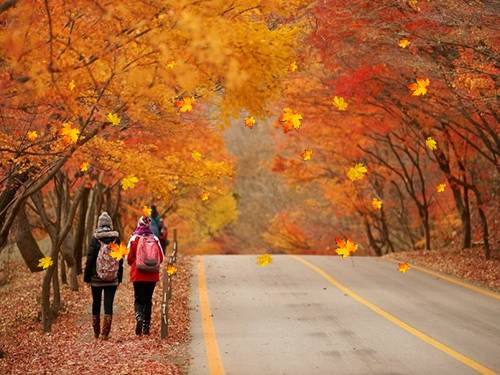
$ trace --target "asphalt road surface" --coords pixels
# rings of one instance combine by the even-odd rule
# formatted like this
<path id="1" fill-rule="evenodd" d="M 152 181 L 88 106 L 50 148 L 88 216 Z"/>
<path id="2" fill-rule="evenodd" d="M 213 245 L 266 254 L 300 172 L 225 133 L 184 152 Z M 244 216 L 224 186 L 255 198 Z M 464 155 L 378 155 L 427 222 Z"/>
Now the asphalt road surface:
<path id="1" fill-rule="evenodd" d="M 256 256 L 230 255 L 195 257 L 193 282 L 192 313 L 191 375 L 270 375 L 359 374 L 494 374 L 500 372 L 500 295 L 465 285 L 460 285 L 413 268 L 406 273 L 400 273 L 395 264 L 383 259 L 363 257 L 342 258 L 330 256 L 273 256 L 273 262 L 266 267 L 256 266 Z"/>

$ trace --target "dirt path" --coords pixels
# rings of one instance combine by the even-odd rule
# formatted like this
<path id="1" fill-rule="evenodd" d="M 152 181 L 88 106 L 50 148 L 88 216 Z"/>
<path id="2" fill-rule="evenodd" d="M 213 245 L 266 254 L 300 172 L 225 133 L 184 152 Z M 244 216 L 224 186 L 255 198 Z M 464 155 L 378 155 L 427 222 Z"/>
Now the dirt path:
<path id="1" fill-rule="evenodd" d="M 21 263 L 11 263 L 14 270 L 13 278 L 9 284 L 0 288 L 1 313 L 0 320 L 0 346 L 8 355 L 0 361 L 0 374 L 91 374 L 98 373 L 121 374 L 147 374 L 151 373 L 172 374 L 183 374 L 187 372 L 187 344 L 189 340 L 189 287 L 191 267 L 189 257 L 180 257 L 175 281 L 172 306 L 170 312 L 170 332 L 168 340 L 162 342 L 159 338 L 160 287 L 158 284 L 154 297 L 152 331 L 150 337 L 136 338 L 133 333 L 135 324 L 133 313 L 133 287 L 127 278 L 117 291 L 111 337 L 109 341 L 97 341 L 93 338 L 90 307 L 91 303 L 90 289 L 86 287 L 75 293 L 64 286 L 62 290 L 62 299 L 65 305 L 50 334 L 43 334 L 37 317 L 38 313 L 37 297 L 39 293 L 43 273 L 29 274 Z M 128 277 L 128 268 L 124 272 Z"/>

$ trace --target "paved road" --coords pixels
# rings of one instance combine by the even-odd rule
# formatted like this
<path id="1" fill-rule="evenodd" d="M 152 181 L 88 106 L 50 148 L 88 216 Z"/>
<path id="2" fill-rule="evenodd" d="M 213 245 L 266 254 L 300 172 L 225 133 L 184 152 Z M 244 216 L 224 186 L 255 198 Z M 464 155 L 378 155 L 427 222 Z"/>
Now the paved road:
<path id="1" fill-rule="evenodd" d="M 192 301 L 192 375 L 218 374 L 241 375 L 388 374 L 494 374 L 500 372 L 500 300 L 498 295 L 485 295 L 413 269 L 405 274 L 398 272 L 396 265 L 382 259 L 361 257 L 343 259 L 329 256 L 306 256 L 297 258 L 284 255 L 273 257 L 273 263 L 266 267 L 256 266 L 256 256 L 223 255 L 196 257 Z"/>

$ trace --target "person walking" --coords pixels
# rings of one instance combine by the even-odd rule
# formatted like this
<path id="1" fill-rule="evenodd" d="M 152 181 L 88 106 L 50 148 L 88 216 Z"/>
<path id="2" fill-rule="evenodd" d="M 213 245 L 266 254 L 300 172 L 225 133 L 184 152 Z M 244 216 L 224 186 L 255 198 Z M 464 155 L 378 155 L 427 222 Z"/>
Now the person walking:
<path id="1" fill-rule="evenodd" d="M 86 264 L 84 274 L 84 281 L 91 286 L 92 294 L 92 324 L 95 338 L 97 339 L 102 333 L 102 339 L 107 340 L 111 330 L 114 298 L 118 285 L 122 282 L 123 270 L 123 259 L 119 261 L 111 257 L 110 253 L 112 244 L 120 244 L 119 232 L 113 230 L 113 225 L 112 220 L 107 212 L 102 212 L 98 219 L 98 224 L 91 241 L 88 251 Z M 104 293 L 104 317 L 101 332 L 100 316 L 102 297 Z"/>
<path id="2" fill-rule="evenodd" d="M 167 236 L 168 232 L 167 233 L 167 228 L 155 205 L 151 205 L 151 213 L 150 217 L 151 221 L 151 225 L 150 226 L 153 233 L 159 240 L 162 248 L 165 253 L 167 247 L 169 243 Z"/>
<path id="3" fill-rule="evenodd" d="M 137 227 L 133 233 L 128 243 L 129 253 L 127 257 L 127 262 L 131 267 L 130 274 L 130 278 L 133 283 L 135 301 L 134 306 L 136 323 L 135 334 L 139 336 L 143 335 L 149 335 L 151 323 L 152 305 L 152 298 L 156 284 L 159 280 L 160 265 L 163 260 L 163 250 L 158 237 L 154 235 L 151 229 L 151 219 L 148 217 L 141 217 L 138 222 Z"/>

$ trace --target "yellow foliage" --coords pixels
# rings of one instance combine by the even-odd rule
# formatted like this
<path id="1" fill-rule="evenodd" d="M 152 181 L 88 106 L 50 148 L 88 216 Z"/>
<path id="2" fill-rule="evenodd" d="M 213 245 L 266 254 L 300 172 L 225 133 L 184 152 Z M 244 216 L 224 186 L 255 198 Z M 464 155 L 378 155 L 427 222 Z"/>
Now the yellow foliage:
<path id="1" fill-rule="evenodd" d="M 347 109 L 348 105 L 344 98 L 342 97 L 334 96 L 334 97 L 332 100 L 332 104 L 340 111 L 344 111 Z"/>
<path id="2" fill-rule="evenodd" d="M 354 181 L 362 179 L 368 171 L 366 167 L 363 163 L 357 163 L 355 166 L 350 168 L 347 173 L 348 178 L 352 181 Z"/>

